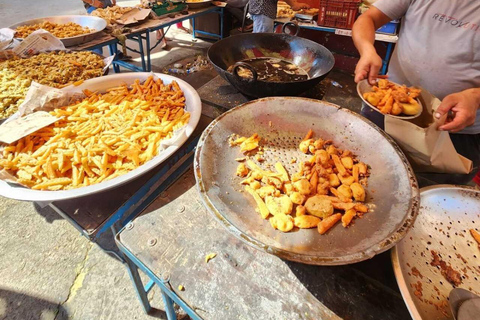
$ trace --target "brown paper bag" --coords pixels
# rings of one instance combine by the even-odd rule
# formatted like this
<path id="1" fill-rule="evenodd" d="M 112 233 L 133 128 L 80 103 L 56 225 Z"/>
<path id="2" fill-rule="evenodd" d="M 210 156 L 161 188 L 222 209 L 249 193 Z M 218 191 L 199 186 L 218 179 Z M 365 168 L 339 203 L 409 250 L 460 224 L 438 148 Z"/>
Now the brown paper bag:
<path id="1" fill-rule="evenodd" d="M 422 89 L 422 93 L 420 99 L 423 105 L 423 111 L 420 117 L 412 120 L 404 120 L 387 116 L 385 118 L 385 130 L 399 145 L 403 150 L 416 172 L 429 172 L 459 174 L 467 174 L 471 172 L 472 168 L 472 162 L 468 159 L 458 154 L 451 140 L 448 132 L 444 131 L 438 131 L 437 128 L 445 123 L 447 115 L 437 120 L 433 117 L 434 110 L 440 105 L 441 101 L 427 91 Z"/>

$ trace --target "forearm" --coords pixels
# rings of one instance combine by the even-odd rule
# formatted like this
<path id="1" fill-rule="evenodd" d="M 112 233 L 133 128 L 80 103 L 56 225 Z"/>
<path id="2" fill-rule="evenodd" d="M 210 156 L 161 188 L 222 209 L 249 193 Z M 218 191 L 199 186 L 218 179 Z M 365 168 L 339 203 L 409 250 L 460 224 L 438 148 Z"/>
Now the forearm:
<path id="1" fill-rule="evenodd" d="M 354 25 L 352 29 L 352 36 L 355 46 L 359 52 L 361 56 L 366 54 L 370 54 L 376 51 L 374 47 L 375 37 L 375 30 L 376 30 L 374 21 L 370 17 L 365 15 L 361 15 L 357 20 Z"/>
<path id="2" fill-rule="evenodd" d="M 103 8 L 104 6 L 104 5 L 101 1 L 97 0 L 82 0 L 83 2 L 88 4 L 96 8 Z"/>

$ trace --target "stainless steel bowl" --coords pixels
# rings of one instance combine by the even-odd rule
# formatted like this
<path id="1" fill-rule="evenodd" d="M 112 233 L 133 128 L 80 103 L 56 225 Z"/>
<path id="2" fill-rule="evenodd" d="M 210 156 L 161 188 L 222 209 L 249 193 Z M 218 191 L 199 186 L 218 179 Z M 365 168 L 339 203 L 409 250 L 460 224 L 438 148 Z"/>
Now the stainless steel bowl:
<path id="1" fill-rule="evenodd" d="M 413 119 L 419 117 L 422 113 L 424 108 L 422 103 L 419 98 L 415 99 L 419 104 L 421 108 L 420 107 L 420 111 L 417 114 L 410 116 L 403 114 L 403 113 L 397 116 L 390 114 L 384 114 L 376 107 L 371 104 L 363 97 L 364 93 L 370 92 L 373 91 L 373 86 L 369 84 L 368 80 L 364 79 L 357 84 L 357 92 L 359 96 L 367 106 L 374 110 L 376 112 L 389 117 L 406 120 L 411 119 Z M 400 84 L 389 81 L 399 86 L 401 86 Z"/>
<path id="2" fill-rule="evenodd" d="M 60 39 L 66 47 L 78 45 L 92 40 L 99 36 L 102 31 L 106 28 L 107 22 L 102 18 L 84 15 L 66 15 L 64 16 L 58 16 L 39 18 L 20 22 L 9 27 L 14 30 L 18 27 L 28 25 L 32 25 L 41 23 L 47 21 L 54 23 L 61 24 L 65 24 L 71 22 L 81 25 L 82 27 L 86 27 L 96 30 L 90 33 L 72 37 L 64 38 L 60 38 Z"/>
<path id="3" fill-rule="evenodd" d="M 186 3 L 187 4 L 189 8 L 194 9 L 202 8 L 207 7 L 211 5 L 212 5 L 212 0 L 205 0 L 197 2 L 192 2 L 187 0 Z"/>

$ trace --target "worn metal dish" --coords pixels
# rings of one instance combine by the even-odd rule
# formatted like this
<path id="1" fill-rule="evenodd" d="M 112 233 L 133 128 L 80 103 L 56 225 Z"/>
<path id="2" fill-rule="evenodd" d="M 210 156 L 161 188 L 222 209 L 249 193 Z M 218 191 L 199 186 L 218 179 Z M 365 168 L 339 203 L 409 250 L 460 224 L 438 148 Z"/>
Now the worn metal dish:
<path id="1" fill-rule="evenodd" d="M 469 229 L 476 229 L 480 232 L 480 191 L 468 187 L 445 185 L 438 185 L 421 189 L 421 204 L 420 211 L 414 225 L 403 239 L 392 251 L 392 262 L 397 282 L 403 297 L 413 319 L 418 320 L 426 320 L 431 319 L 440 320 L 453 318 L 448 302 L 450 291 L 454 288 L 441 274 L 439 268 L 431 265 L 433 257 L 431 250 L 435 251 L 443 260 L 462 275 L 462 283 L 458 286 L 480 295 L 480 270 L 479 263 L 480 253 L 478 245 L 470 235 Z M 418 289 L 420 283 L 422 290 Z"/>
<path id="2" fill-rule="evenodd" d="M 403 153 L 391 138 L 369 121 L 353 112 L 322 101 L 302 98 L 275 97 L 256 100 L 237 107 L 225 113 L 212 122 L 202 135 L 196 151 L 194 168 L 200 196 L 208 210 L 233 234 L 253 247 L 289 260 L 318 265 L 339 265 L 352 263 L 368 259 L 390 248 L 402 238 L 415 219 L 419 206 L 419 194 L 416 180 L 412 170 Z M 256 205 L 250 197 L 243 192 L 235 173 L 238 163 L 234 160 L 242 155 L 237 148 L 229 148 L 227 140 L 232 133 L 247 136 L 257 133 L 270 142 L 264 156 L 267 163 L 282 162 L 289 172 L 296 172 L 299 164 L 292 164 L 290 160 L 295 156 L 299 162 L 308 157 L 298 150 L 298 144 L 310 127 L 314 130 L 315 136 L 333 140 L 339 147 L 351 150 L 371 166 L 367 202 L 372 210 L 347 230 L 339 224 L 322 237 L 315 229 L 284 233 L 273 229 L 267 220 L 263 220 L 255 210 Z"/>
<path id="3" fill-rule="evenodd" d="M 191 1 L 187 0 L 185 3 L 187 4 L 190 9 L 197 9 L 211 6 L 212 4 L 212 0 L 195 1 Z"/>
<path id="4" fill-rule="evenodd" d="M 64 24 L 71 22 L 81 25 L 83 27 L 88 27 L 95 30 L 93 32 L 72 37 L 64 38 L 60 38 L 60 39 L 66 47 L 78 45 L 92 40 L 99 36 L 102 31 L 107 27 L 107 23 L 104 19 L 97 17 L 85 15 L 67 15 L 63 16 L 57 16 L 41 18 L 34 19 L 20 22 L 9 27 L 14 30 L 19 26 L 32 25 L 41 23 L 45 21 L 48 21 L 53 23 Z"/>
<path id="5" fill-rule="evenodd" d="M 5 197 L 19 200 L 34 201 L 45 201 L 45 202 L 62 200 L 80 197 L 104 191 L 121 185 L 138 177 L 157 166 L 167 159 L 184 144 L 191 135 L 198 124 L 201 114 L 202 106 L 200 98 L 196 90 L 184 81 L 175 77 L 169 75 L 153 74 L 167 84 L 176 81 L 184 93 L 186 100 L 186 110 L 190 112 L 190 119 L 184 131 L 177 135 L 176 140 L 167 147 L 152 159 L 134 170 L 113 179 L 89 186 L 71 190 L 49 191 L 44 191 L 34 190 L 0 180 L 0 195 Z M 133 84 L 136 79 L 144 81 L 153 73 L 140 73 L 139 72 L 118 74 L 87 80 L 79 86 L 75 87 L 69 87 L 62 89 L 68 92 L 76 92 L 81 93 L 83 89 L 88 89 L 92 91 L 105 92 L 107 89 L 125 84 Z"/>
<path id="6" fill-rule="evenodd" d="M 423 105 L 420 99 L 415 99 L 419 104 L 421 108 L 420 107 L 420 111 L 416 114 L 411 116 L 403 115 L 399 115 L 397 116 L 389 114 L 384 114 L 377 108 L 364 99 L 363 94 L 372 91 L 372 86 L 369 84 L 367 79 L 360 81 L 357 85 L 357 92 L 360 97 L 367 106 L 371 108 L 375 111 L 385 116 L 406 120 L 409 119 L 413 119 L 418 117 L 422 114 L 423 110 Z"/>

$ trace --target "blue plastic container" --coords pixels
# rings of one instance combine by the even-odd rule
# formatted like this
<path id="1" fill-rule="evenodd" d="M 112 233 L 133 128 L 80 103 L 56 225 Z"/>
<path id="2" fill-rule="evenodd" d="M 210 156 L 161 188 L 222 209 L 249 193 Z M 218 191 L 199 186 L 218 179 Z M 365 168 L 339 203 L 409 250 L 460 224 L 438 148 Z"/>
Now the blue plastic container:
<path id="1" fill-rule="evenodd" d="M 390 34 L 396 34 L 400 21 L 398 20 L 394 20 L 390 22 L 381 27 L 382 28 L 377 29 L 377 32 L 381 33 Z"/>

